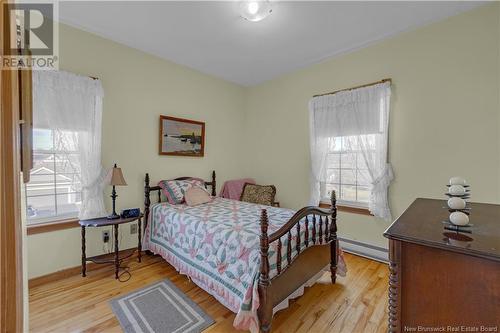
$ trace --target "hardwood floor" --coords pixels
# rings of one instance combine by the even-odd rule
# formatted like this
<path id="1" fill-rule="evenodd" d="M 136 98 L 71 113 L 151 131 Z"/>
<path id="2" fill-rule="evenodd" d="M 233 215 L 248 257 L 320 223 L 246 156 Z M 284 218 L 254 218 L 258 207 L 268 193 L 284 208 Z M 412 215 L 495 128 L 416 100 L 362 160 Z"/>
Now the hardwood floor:
<path id="1" fill-rule="evenodd" d="M 120 283 L 113 278 L 113 270 L 111 266 L 89 272 L 86 278 L 75 276 L 31 288 L 30 293 L 29 315 L 31 332 L 121 332 L 120 326 L 109 305 L 108 301 L 118 295 L 127 293 L 157 281 L 168 278 L 211 316 L 217 322 L 204 332 L 208 333 L 237 331 L 231 326 L 235 315 L 220 304 L 214 298 L 191 282 L 184 276 L 177 273 L 172 267 L 159 257 L 145 256 L 141 265 L 132 260 L 129 264 L 132 276 L 128 282 Z M 338 277 L 336 286 L 331 284 L 329 274 L 325 274 L 318 283 L 307 289 L 302 297 L 290 302 L 290 307 L 274 315 L 273 332 L 364 332 L 387 332 L 387 303 L 388 269 L 387 265 L 353 255 L 345 254 L 349 272 L 345 278 Z"/>

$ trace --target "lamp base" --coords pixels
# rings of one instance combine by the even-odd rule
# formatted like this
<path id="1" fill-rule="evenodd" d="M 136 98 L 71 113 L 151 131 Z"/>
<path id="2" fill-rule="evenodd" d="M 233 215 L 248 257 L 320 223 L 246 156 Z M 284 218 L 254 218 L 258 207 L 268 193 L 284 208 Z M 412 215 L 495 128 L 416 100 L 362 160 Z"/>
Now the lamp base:
<path id="1" fill-rule="evenodd" d="M 115 219 L 119 219 L 120 217 L 118 214 L 114 213 L 112 214 L 107 216 L 107 219 L 111 219 L 109 220 Z"/>

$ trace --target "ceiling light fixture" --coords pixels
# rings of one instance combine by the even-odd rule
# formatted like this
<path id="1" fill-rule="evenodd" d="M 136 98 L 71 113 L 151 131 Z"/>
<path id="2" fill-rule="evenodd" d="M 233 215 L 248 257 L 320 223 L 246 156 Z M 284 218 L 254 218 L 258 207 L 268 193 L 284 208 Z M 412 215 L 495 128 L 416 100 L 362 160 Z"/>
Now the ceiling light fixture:
<path id="1" fill-rule="evenodd" d="M 255 1 L 249 0 L 245 0 L 240 2 L 239 8 L 240 10 L 240 16 L 245 19 L 252 22 L 257 22 L 262 20 L 271 14 L 272 10 L 271 4 L 269 0 L 263 0 Z"/>

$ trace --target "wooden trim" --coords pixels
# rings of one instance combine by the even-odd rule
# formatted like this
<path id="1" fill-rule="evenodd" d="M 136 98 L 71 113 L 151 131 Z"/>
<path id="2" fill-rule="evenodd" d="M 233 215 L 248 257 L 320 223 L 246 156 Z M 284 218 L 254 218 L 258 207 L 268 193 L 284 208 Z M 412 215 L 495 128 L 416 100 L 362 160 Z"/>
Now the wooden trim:
<path id="1" fill-rule="evenodd" d="M 373 216 L 370 211 L 366 208 L 356 207 L 341 205 L 337 204 L 337 210 L 342 212 L 351 213 L 369 216 Z M 319 207 L 324 208 L 328 208 L 328 210 L 331 206 L 332 205 L 325 203 L 321 203 L 320 202 Z"/>
<path id="2" fill-rule="evenodd" d="M 204 157 L 205 141 L 205 122 L 196 121 L 188 119 L 186 119 L 160 115 L 159 141 L 159 155 L 177 156 L 198 157 Z M 198 154 L 188 153 L 170 152 L 170 153 L 162 151 L 163 134 L 163 120 L 168 120 L 181 122 L 193 124 L 201 126 L 201 152 Z"/>
<path id="3" fill-rule="evenodd" d="M 31 288 L 35 287 L 52 282 L 58 281 L 72 276 L 78 276 L 81 272 L 81 265 L 69 268 L 58 271 L 41 276 L 29 279 L 28 285 L 30 289 Z M 104 266 L 93 263 L 88 263 L 87 266 L 87 271 L 95 270 L 99 268 L 104 268 Z"/>
<path id="4" fill-rule="evenodd" d="M 80 265 L 78 266 L 68 268 L 41 276 L 29 279 L 28 283 L 28 287 L 31 288 L 39 286 L 45 284 L 61 280 L 69 277 L 81 275 L 82 266 Z M 113 263 L 110 263 L 110 266 L 91 262 L 86 264 L 86 272 L 92 271 L 96 271 L 102 269 L 110 269 L 110 278 L 114 277 L 112 274 L 114 267 Z M 121 255 L 131 250 L 131 249 L 136 250 L 138 249 L 134 247 L 134 248 L 122 250 L 119 251 L 119 255 Z M 130 257 L 129 259 L 135 259 L 135 257 Z M 114 255 L 114 252 L 110 253 Z M 82 279 L 86 279 L 83 276 Z"/>
<path id="5" fill-rule="evenodd" d="M 23 283 L 22 260 L 22 232 L 20 184 L 20 130 L 19 81 L 18 70 L 10 70 L 2 69 L 0 73 L 0 139 L 1 143 L 0 150 L 0 332 L 23 332 Z M 11 22 L 9 13 L 3 10 L 7 0 L 0 0 L 0 14 L 2 18 L 0 26 L 0 54 L 4 54 L 4 50 L 10 47 L 10 43 L 16 30 L 12 28 L 15 22 Z"/>
<path id="6" fill-rule="evenodd" d="M 367 208 L 363 208 L 347 206 L 339 205 L 337 207 L 338 211 L 363 215 L 369 216 L 373 216 Z"/>
<path id="7" fill-rule="evenodd" d="M 27 226 L 27 234 L 32 235 L 42 233 L 50 232 L 67 229 L 80 227 L 78 219 L 64 219 L 66 220 L 53 221 L 49 222 L 30 225 Z"/>
<path id="8" fill-rule="evenodd" d="M 392 83 L 392 79 L 391 78 L 387 78 L 378 81 L 366 84 L 356 86 L 348 88 L 337 90 L 332 92 L 315 95 L 312 97 L 317 97 L 329 95 L 332 95 L 340 92 L 353 90 L 357 89 L 371 86 L 388 82 Z"/>

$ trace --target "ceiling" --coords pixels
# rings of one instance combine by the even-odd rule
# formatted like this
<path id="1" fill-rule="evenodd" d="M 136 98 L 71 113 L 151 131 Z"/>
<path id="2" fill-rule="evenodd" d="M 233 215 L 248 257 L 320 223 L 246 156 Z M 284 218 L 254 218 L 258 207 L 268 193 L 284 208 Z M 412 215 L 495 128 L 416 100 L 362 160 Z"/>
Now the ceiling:
<path id="1" fill-rule="evenodd" d="M 307 1 L 273 2 L 273 13 L 261 22 L 248 22 L 239 17 L 236 1 L 211 2 L 135 1 L 71 1 L 60 2 L 59 15 L 62 22 L 171 61 L 244 86 L 255 85 L 333 56 L 359 48 L 388 37 L 459 13 L 473 8 L 483 3 L 457 1 L 435 2 L 347 2 Z"/>

